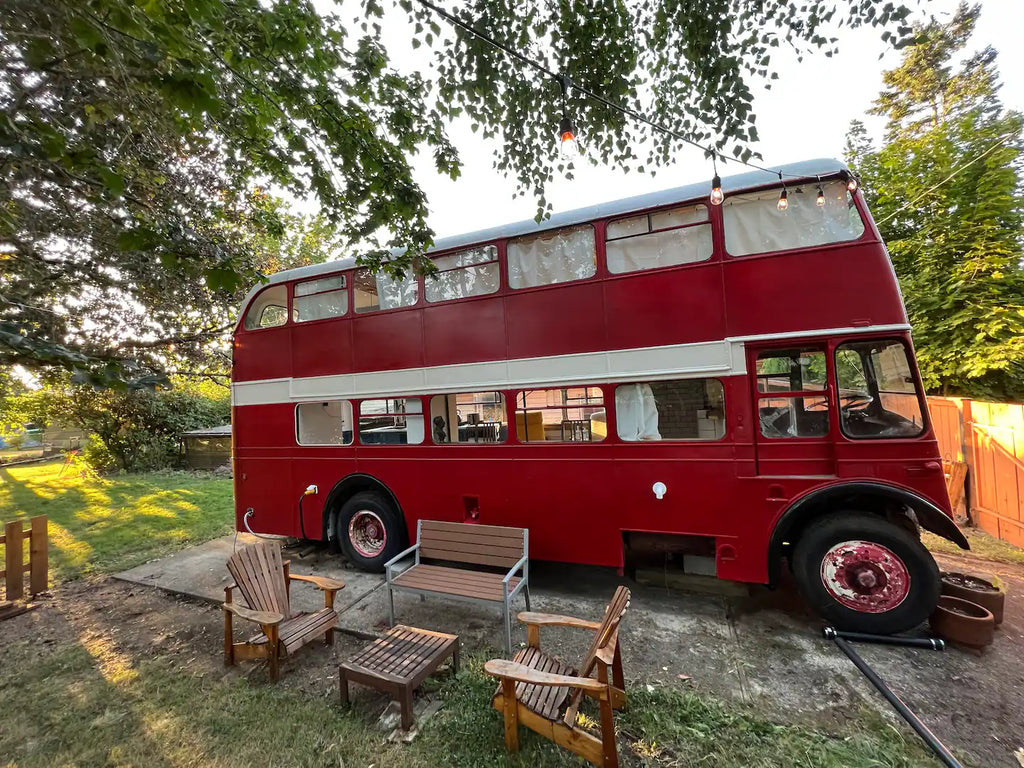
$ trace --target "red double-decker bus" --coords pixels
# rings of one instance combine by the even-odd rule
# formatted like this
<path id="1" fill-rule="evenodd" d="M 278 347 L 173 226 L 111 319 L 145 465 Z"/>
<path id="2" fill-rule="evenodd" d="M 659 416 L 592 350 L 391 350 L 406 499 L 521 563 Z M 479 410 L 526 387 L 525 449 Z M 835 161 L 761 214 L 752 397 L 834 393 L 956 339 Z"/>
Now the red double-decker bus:
<path id="1" fill-rule="evenodd" d="M 721 205 L 711 205 L 706 185 L 684 187 L 439 241 L 431 253 L 438 275 L 395 280 L 359 269 L 351 258 L 282 272 L 247 297 L 234 337 L 233 416 L 236 523 L 239 529 L 333 541 L 361 568 L 376 569 L 405 547 L 419 518 L 528 527 L 533 558 L 622 568 L 671 556 L 691 569 L 737 581 L 774 583 L 785 560 L 812 607 L 839 627 L 876 632 L 903 631 L 929 616 L 939 596 L 939 570 L 917 535 L 921 527 L 968 547 L 953 521 L 896 276 L 862 197 L 843 164 L 823 159 L 782 167 L 783 179 L 760 171 L 725 179 Z"/>

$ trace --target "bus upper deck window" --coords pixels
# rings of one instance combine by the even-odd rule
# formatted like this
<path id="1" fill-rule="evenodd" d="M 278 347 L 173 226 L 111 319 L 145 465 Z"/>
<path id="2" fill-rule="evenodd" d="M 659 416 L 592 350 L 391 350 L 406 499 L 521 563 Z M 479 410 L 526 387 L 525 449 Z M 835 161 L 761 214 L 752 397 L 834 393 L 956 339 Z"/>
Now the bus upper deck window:
<path id="1" fill-rule="evenodd" d="M 606 260 L 609 272 L 616 274 L 710 260 L 713 251 L 711 230 L 706 206 L 697 205 L 650 213 L 609 222 L 606 232 Z"/>
<path id="2" fill-rule="evenodd" d="M 417 303 L 419 287 L 416 277 L 412 272 L 408 272 L 403 279 L 399 280 L 382 273 L 375 274 L 365 268 L 355 272 L 354 285 L 354 301 L 356 314 L 411 306 Z"/>
<path id="3" fill-rule="evenodd" d="M 596 249 L 594 229 L 589 224 L 553 230 L 511 240 L 507 246 L 508 280 L 512 290 L 560 283 L 593 277 L 596 273 Z"/>
<path id="4" fill-rule="evenodd" d="M 293 319 L 297 322 L 303 322 L 342 316 L 348 312 L 348 294 L 346 288 L 346 279 L 344 275 L 337 275 L 298 283 L 294 286 L 293 305 Z"/>
<path id="5" fill-rule="evenodd" d="M 244 327 L 247 331 L 284 325 L 287 320 L 287 287 L 281 283 L 264 290 L 256 296 L 250 305 L 245 317 Z"/>
<path id="6" fill-rule="evenodd" d="M 428 302 L 440 302 L 493 293 L 499 289 L 498 249 L 492 245 L 482 247 L 437 257 L 433 261 L 438 270 L 436 275 L 424 278 L 425 297 Z"/>
<path id="7" fill-rule="evenodd" d="M 844 181 L 836 180 L 821 183 L 825 204 L 817 205 L 817 183 L 792 186 L 787 189 L 788 208 L 784 211 L 778 210 L 779 188 L 744 194 L 731 195 L 724 200 L 723 211 L 726 250 L 733 256 L 743 256 L 851 241 L 859 238 L 865 231 L 863 222 Z"/>

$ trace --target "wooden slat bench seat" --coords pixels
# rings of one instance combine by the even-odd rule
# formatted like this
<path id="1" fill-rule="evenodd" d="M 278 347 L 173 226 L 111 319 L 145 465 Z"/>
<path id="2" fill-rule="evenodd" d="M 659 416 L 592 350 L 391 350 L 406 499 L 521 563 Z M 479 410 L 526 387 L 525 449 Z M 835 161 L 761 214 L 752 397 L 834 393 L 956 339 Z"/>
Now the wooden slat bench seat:
<path id="1" fill-rule="evenodd" d="M 511 602 L 521 590 L 530 609 L 528 582 L 528 533 L 526 529 L 518 528 L 421 520 L 417 523 L 417 543 L 385 564 L 389 599 L 389 624 L 394 625 L 394 591 L 405 591 L 425 595 L 444 595 L 461 601 L 500 603 L 504 610 L 506 649 L 511 654 Z M 404 562 L 414 553 L 414 562 L 403 570 Z M 486 567 L 510 570 L 499 572 L 480 570 Z M 425 563 L 424 559 L 436 562 Z"/>

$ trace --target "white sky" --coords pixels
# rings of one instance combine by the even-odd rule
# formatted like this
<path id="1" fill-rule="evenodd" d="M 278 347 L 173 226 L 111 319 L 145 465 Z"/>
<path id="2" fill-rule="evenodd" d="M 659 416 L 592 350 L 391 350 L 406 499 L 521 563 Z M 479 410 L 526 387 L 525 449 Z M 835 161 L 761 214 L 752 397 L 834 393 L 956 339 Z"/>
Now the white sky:
<path id="1" fill-rule="evenodd" d="M 757 94 L 754 105 L 760 142 L 753 148 L 764 156 L 759 163 L 769 166 L 819 157 L 841 157 L 850 120 L 861 119 L 882 88 L 882 71 L 898 66 L 901 54 L 880 41 L 880 31 L 870 28 L 852 30 L 836 30 L 840 52 L 837 56 L 812 55 L 799 64 L 794 53 L 777 48 L 772 61 L 779 75 L 771 90 Z M 468 123 L 455 123 L 449 133 L 463 160 L 462 176 L 455 182 L 435 174 L 428 156 L 415 159 L 416 178 L 427 193 L 431 209 L 430 222 L 438 238 L 532 218 L 537 210 L 533 198 L 513 198 L 515 184 L 492 169 L 492 157 L 497 145 L 483 142 L 469 130 Z M 682 151 L 676 163 L 658 170 L 655 177 L 578 163 L 574 180 L 556 179 L 547 192 L 556 212 L 710 179 L 712 168 L 699 150 Z M 1001 97 L 1006 107 L 1024 112 L 1024 81 L 1018 76 L 1024 69 L 1024 8 L 1021 0 L 981 0 L 982 12 L 968 54 L 991 44 L 998 52 L 997 64 L 1003 86 Z M 389 46 L 396 65 L 403 69 L 422 64 L 426 47 L 398 58 L 396 52 L 408 44 L 403 33 L 401 45 Z M 920 0 L 922 11 L 948 20 L 958 0 Z M 719 170 L 724 175 L 742 172 L 742 167 L 732 162 Z M 880 135 L 882 122 L 876 118 L 866 122 L 873 134 Z M 552 143 L 554 147 L 556 126 L 551 126 Z M 438 22 L 444 31 L 447 23 L 440 18 Z"/>

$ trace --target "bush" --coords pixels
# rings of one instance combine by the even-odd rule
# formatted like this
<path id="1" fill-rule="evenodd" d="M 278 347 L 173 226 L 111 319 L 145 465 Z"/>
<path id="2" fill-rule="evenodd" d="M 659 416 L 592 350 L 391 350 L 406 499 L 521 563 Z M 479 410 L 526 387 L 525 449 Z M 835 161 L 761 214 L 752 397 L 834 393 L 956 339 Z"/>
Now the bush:
<path id="1" fill-rule="evenodd" d="M 118 461 L 108 449 L 101 439 L 95 435 L 90 435 L 85 444 L 81 450 L 81 457 L 89 467 L 97 472 L 107 472 L 118 468 Z"/>
<path id="2" fill-rule="evenodd" d="M 24 433 L 19 432 L 13 433 L 5 437 L 5 441 L 8 447 L 19 450 L 23 447 L 25 441 L 25 437 Z"/>

